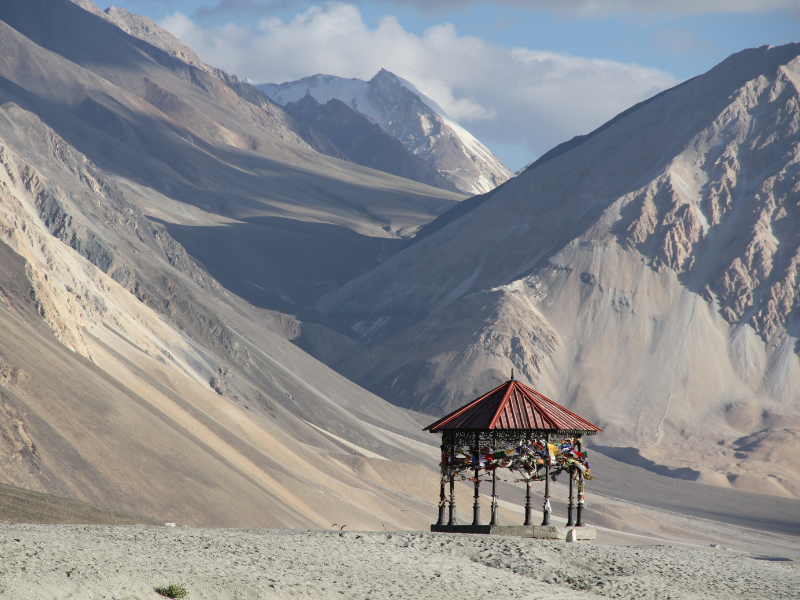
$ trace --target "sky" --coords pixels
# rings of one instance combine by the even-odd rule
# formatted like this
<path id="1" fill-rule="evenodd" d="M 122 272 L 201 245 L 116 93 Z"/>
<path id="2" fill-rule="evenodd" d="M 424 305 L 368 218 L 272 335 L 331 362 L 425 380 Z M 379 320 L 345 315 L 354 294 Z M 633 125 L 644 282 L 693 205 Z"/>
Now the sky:
<path id="1" fill-rule="evenodd" d="M 117 0 L 117 6 L 148 17 L 178 37 L 209 64 L 258 83 L 281 83 L 320 73 L 368 80 L 383 67 L 410 81 L 486 145 L 514 172 L 557 144 L 590 131 L 639 101 L 706 71 L 732 54 L 751 47 L 800 42 L 800 0 L 502 0 L 491 2 L 468 0 L 387 0 L 330 2 L 301 0 Z"/>

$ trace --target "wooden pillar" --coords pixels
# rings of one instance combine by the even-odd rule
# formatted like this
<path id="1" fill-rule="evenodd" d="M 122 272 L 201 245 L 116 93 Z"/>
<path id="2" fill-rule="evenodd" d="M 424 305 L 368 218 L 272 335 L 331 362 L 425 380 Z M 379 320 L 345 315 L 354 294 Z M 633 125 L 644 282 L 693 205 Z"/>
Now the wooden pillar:
<path id="1" fill-rule="evenodd" d="M 532 510 L 531 497 L 531 480 L 526 480 L 526 492 L 525 513 L 525 517 L 524 526 L 532 526 L 531 515 Z"/>
<path id="2" fill-rule="evenodd" d="M 449 480 L 449 490 L 450 494 L 449 507 L 449 514 L 448 525 L 452 526 L 457 524 L 456 511 L 456 504 L 454 486 L 454 474 L 451 469 Z M 455 457 L 455 440 L 454 442 L 455 435 L 451 432 L 449 436 L 450 455 Z"/>
<path id="3" fill-rule="evenodd" d="M 473 520 L 472 525 L 475 526 L 481 525 L 479 494 L 479 486 L 480 482 L 478 478 L 479 477 L 480 459 L 480 434 L 476 432 L 475 436 L 476 458 L 477 458 L 474 471 L 474 493 L 473 516 Z"/>
<path id="4" fill-rule="evenodd" d="M 578 477 L 578 494 L 577 513 L 576 526 L 582 527 L 584 525 L 582 512 L 584 507 L 584 481 L 583 472 L 579 470 Z M 582 453 L 582 445 L 580 441 L 577 444 L 577 450 Z"/>
<path id="5" fill-rule="evenodd" d="M 531 518 L 532 509 L 531 498 L 531 483 L 530 478 L 532 474 L 528 473 L 528 477 L 525 479 L 526 483 L 526 499 L 524 509 L 524 526 L 532 526 L 533 524 Z M 530 447 L 532 443 L 531 439 L 526 439 L 524 443 Z M 536 468 L 536 472 L 538 473 L 538 468 Z"/>
<path id="6" fill-rule="evenodd" d="M 452 526 L 457 524 L 456 513 L 456 505 L 454 487 L 454 475 L 451 473 L 449 482 L 450 488 L 449 513 L 448 525 Z"/>
<path id="7" fill-rule="evenodd" d="M 495 526 L 499 525 L 498 514 L 497 489 L 496 491 L 497 475 L 496 465 L 492 472 L 492 496 L 491 515 L 490 526 Z M 497 434 L 493 433 L 493 447 L 492 451 L 494 455 L 496 455 L 497 447 Z"/>
<path id="8" fill-rule="evenodd" d="M 550 500 L 550 464 L 549 455 L 550 453 L 549 448 L 550 434 L 545 434 L 545 448 L 548 456 L 545 471 L 545 488 L 543 508 L 543 516 L 542 525 L 545 526 L 550 524 L 550 515 L 551 511 Z"/>
<path id="9" fill-rule="evenodd" d="M 568 472 L 569 476 L 569 497 L 567 521 L 566 526 L 571 526 L 575 525 L 574 516 L 574 510 L 575 506 L 574 501 L 574 479 L 575 467 L 570 467 Z"/>
<path id="10" fill-rule="evenodd" d="M 584 481 L 583 474 L 581 473 L 578 480 L 578 494 L 577 513 L 577 517 L 575 525 L 579 527 L 585 526 L 584 525 L 582 512 L 584 507 Z"/>
<path id="11" fill-rule="evenodd" d="M 445 439 L 445 434 L 443 431 L 441 448 L 442 460 L 440 482 L 440 493 L 437 525 L 445 525 L 445 505 L 446 501 L 445 490 L 445 485 L 446 473 L 449 473 L 448 451 Z"/>

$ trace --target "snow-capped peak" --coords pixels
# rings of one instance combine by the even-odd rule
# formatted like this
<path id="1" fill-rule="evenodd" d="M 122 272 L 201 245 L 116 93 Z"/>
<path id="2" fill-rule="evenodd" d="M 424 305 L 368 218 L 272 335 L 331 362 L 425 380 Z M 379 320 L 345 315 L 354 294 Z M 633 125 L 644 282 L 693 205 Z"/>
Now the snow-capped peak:
<path id="1" fill-rule="evenodd" d="M 264 84 L 256 86 L 274 101 L 283 106 L 309 95 L 322 104 L 336 98 L 355 110 L 371 118 L 412 152 L 422 158 L 437 170 L 440 174 L 466 193 L 473 194 L 485 193 L 514 176 L 483 144 L 447 115 L 441 107 L 411 83 L 382 68 L 370 81 L 319 74 L 283 84 Z"/>

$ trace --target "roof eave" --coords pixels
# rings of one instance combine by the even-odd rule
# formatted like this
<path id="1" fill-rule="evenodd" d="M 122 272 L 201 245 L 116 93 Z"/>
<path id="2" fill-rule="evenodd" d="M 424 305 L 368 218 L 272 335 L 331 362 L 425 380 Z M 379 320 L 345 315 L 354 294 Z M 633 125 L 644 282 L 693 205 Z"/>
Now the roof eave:
<path id="1" fill-rule="evenodd" d="M 467 432 L 486 431 L 510 431 L 531 432 L 568 435 L 574 433 L 587 436 L 596 434 L 604 430 L 598 428 L 593 430 L 583 429 L 553 428 L 544 429 L 540 428 L 532 428 L 528 429 L 522 428 L 494 428 L 490 429 L 484 428 L 477 428 L 445 427 L 444 426 L 434 429 L 424 428 L 432 433 L 436 433 L 448 431 L 463 431 Z"/>

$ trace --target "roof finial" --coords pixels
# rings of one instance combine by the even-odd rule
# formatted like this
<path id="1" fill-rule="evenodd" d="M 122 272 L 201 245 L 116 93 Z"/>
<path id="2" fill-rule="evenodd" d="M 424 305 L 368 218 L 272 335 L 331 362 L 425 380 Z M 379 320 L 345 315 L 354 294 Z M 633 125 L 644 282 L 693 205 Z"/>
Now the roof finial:
<path id="1" fill-rule="evenodd" d="M 511 369 L 511 374 L 510 381 L 514 381 L 514 372 L 513 365 Z"/>

